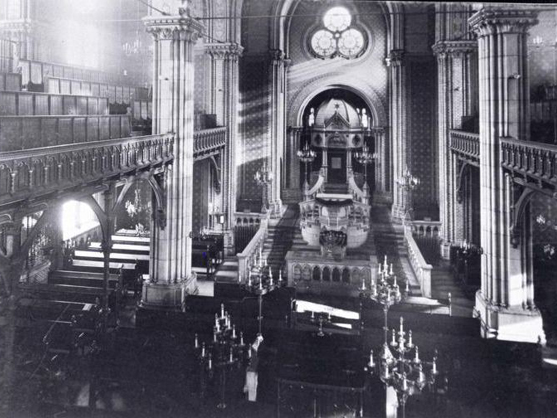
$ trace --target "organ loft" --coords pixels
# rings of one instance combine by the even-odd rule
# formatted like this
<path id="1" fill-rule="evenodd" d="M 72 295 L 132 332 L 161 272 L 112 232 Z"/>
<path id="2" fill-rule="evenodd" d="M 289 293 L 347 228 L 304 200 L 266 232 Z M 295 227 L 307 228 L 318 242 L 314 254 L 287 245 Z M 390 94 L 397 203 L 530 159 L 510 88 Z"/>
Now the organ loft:
<path id="1" fill-rule="evenodd" d="M 0 416 L 13 417 L 446 417 L 557 417 L 557 13 L 555 4 L 318 0 L 2 0 L 0 8 Z"/>

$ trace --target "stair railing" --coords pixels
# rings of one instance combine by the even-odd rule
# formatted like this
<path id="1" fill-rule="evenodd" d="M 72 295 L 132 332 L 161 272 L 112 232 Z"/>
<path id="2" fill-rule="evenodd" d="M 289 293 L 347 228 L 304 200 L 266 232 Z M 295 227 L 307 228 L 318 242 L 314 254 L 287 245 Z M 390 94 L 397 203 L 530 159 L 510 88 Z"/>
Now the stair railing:
<path id="1" fill-rule="evenodd" d="M 405 225 L 404 230 L 405 243 L 407 248 L 409 260 L 413 270 L 419 282 L 422 294 L 424 297 L 431 298 L 431 274 L 432 266 L 426 262 L 413 236 L 411 227 Z"/>
<path id="2" fill-rule="evenodd" d="M 238 267 L 238 277 L 240 282 L 247 281 L 249 267 L 259 261 L 259 254 L 264 242 L 267 238 L 268 232 L 269 214 L 265 214 L 267 215 L 261 219 L 260 225 L 258 230 L 251 240 L 241 253 L 237 253 Z"/>

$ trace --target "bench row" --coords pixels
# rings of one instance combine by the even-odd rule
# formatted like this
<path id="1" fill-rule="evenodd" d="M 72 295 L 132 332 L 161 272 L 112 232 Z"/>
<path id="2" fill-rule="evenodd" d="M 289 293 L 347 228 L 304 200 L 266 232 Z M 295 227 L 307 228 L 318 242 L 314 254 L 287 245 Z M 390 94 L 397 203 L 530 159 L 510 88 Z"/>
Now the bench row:
<path id="1" fill-rule="evenodd" d="M 61 95 L 43 93 L 27 92 L 9 92 L 5 91 L 0 93 L 0 116 L 9 116 L 66 115 L 109 115 L 109 103 L 108 98 L 101 97 Z"/>

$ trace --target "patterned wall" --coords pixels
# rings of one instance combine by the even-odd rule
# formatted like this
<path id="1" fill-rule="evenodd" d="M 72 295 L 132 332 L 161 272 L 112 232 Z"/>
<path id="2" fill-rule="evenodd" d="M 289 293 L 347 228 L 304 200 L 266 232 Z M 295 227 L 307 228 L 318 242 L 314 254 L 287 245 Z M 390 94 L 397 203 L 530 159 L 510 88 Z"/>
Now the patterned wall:
<path id="1" fill-rule="evenodd" d="M 538 16 L 539 23 L 530 29 L 530 35 L 528 38 L 529 70 L 530 74 L 530 84 L 531 94 L 534 95 L 537 88 L 541 85 L 553 85 L 557 84 L 557 45 L 555 41 L 557 38 L 556 19 L 555 12 L 540 12 Z M 533 42 L 536 37 L 540 37 L 543 43 L 536 46 Z"/>
<path id="2" fill-rule="evenodd" d="M 422 181 L 414 193 L 414 205 L 417 215 L 427 216 L 436 219 L 439 214 L 435 211 L 427 215 L 422 214 L 430 211 L 438 205 L 437 190 L 437 161 L 435 120 L 436 80 L 436 61 L 432 59 L 412 61 L 408 64 L 409 68 L 410 88 L 409 92 L 410 104 L 410 129 L 409 140 L 411 148 L 410 158 L 411 162 L 410 171 Z"/>
<path id="3" fill-rule="evenodd" d="M 210 84 L 210 56 L 204 53 L 203 49 L 200 50 L 196 48 L 196 53 L 194 59 L 195 72 L 194 75 L 194 115 L 209 113 L 209 103 L 207 103 L 208 91 Z"/>

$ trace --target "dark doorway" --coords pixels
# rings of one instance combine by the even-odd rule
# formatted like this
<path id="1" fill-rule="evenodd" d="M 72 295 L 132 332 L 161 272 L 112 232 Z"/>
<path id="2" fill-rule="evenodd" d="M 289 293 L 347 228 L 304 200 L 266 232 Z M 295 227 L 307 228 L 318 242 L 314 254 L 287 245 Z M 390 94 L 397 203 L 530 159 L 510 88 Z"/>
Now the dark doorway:
<path id="1" fill-rule="evenodd" d="M 328 154 L 328 183 L 340 184 L 344 184 L 347 182 L 346 169 L 346 151 L 340 151 L 332 152 L 329 149 Z"/>

